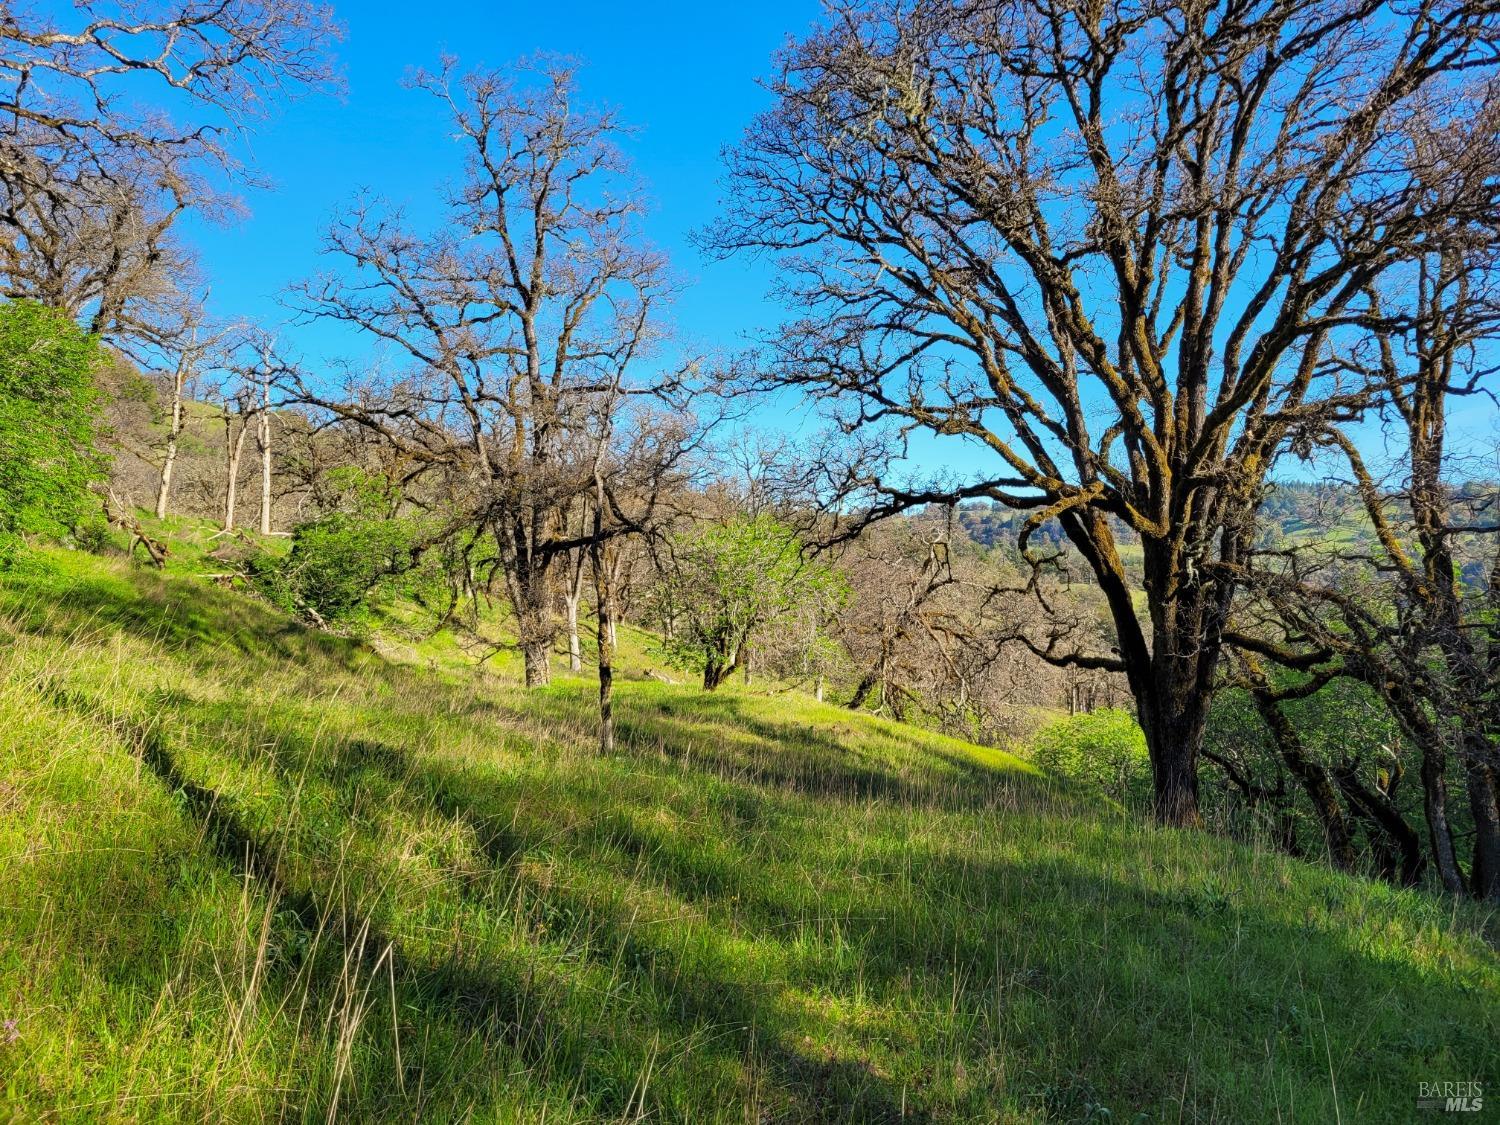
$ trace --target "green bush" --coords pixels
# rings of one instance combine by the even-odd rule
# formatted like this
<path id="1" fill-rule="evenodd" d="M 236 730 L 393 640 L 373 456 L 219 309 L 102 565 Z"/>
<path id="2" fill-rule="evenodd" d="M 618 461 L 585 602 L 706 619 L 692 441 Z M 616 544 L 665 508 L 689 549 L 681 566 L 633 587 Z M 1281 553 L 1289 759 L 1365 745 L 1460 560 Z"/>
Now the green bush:
<path id="1" fill-rule="evenodd" d="M 280 557 L 262 553 L 250 565 L 252 580 L 263 596 L 287 610 L 326 624 L 350 624 L 365 616 L 380 585 L 413 569 L 420 553 L 414 550 L 421 530 L 416 519 L 389 515 L 392 506 L 379 488 L 362 474 L 351 475 L 342 507 L 294 529 L 290 551 Z"/>
<path id="2" fill-rule="evenodd" d="M 23 535 L 64 535 L 93 503 L 88 486 L 104 474 L 105 461 L 96 446 L 97 389 L 94 380 L 102 355 L 97 341 L 59 312 L 28 301 L 0 302 L 0 559 L 11 556 Z"/>
<path id="3" fill-rule="evenodd" d="M 73 529 L 72 534 L 73 543 L 79 549 L 92 554 L 103 554 L 113 546 L 113 535 L 109 525 L 100 513 L 81 520 Z"/>
<path id="4" fill-rule="evenodd" d="M 1070 779 L 1103 796 L 1135 811 L 1149 809 L 1152 798 L 1152 776 L 1144 736 L 1132 714 L 1123 710 L 1104 709 L 1090 713 L 1074 715 L 1048 724 L 1034 736 L 1030 757 L 1034 764 L 1053 775 Z"/>

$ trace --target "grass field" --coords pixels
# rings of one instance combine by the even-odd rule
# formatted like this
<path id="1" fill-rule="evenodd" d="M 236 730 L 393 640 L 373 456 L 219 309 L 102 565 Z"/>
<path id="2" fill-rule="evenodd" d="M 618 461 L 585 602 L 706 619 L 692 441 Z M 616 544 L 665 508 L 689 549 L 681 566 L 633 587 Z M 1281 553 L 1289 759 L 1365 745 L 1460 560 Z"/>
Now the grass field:
<path id="1" fill-rule="evenodd" d="M 734 687 L 716 696 L 643 679 L 639 638 L 629 638 L 617 755 L 595 754 L 592 682 L 573 678 L 527 696 L 510 668 L 477 673 L 447 638 L 362 643 L 309 631 L 244 597 L 192 579 L 62 551 L 41 555 L 0 586 L 0 1021 L 0 1090 L 15 1120 L 338 1121 L 1412 1121 L 1418 1080 L 1500 1080 L 1500 980 L 1492 920 L 1470 910 L 1194 834 L 1152 830 L 1056 789 L 1018 758 L 788 695 Z"/>

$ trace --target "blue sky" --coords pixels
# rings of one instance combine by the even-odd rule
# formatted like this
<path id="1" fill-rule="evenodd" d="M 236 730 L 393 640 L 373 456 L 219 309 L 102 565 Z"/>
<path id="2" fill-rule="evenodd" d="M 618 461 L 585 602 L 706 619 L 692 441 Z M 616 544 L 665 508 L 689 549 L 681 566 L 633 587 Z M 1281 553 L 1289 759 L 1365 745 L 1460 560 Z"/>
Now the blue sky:
<path id="1" fill-rule="evenodd" d="M 734 141 L 766 99 L 757 82 L 788 35 L 805 31 L 819 15 L 817 0 L 790 0 L 735 8 L 677 2 L 644 4 L 435 2 L 423 5 L 360 1 L 337 6 L 348 35 L 339 52 L 347 87 L 343 97 L 306 97 L 279 110 L 248 139 L 247 154 L 270 188 L 240 191 L 250 215 L 225 227 L 194 221 L 188 235 L 200 250 L 217 314 L 274 321 L 284 316 L 276 295 L 290 282 L 320 269 L 320 234 L 331 215 L 360 189 L 369 189 L 422 219 L 438 217 L 437 187 L 460 172 L 461 151 L 446 133 L 440 108 L 425 95 L 403 88 L 402 79 L 413 67 L 434 66 L 445 51 L 467 66 L 498 66 L 538 50 L 573 55 L 586 64 L 579 81 L 585 98 L 615 106 L 639 131 L 627 148 L 654 204 L 647 232 L 689 283 L 673 314 L 678 329 L 690 342 L 724 341 L 776 322 L 778 309 L 765 298 L 770 274 L 748 262 L 706 263 L 688 243 L 688 233 L 712 220 L 719 206 L 720 148 Z M 308 353 L 338 351 L 334 328 L 299 329 L 296 339 Z"/>
<path id="2" fill-rule="evenodd" d="M 248 217 L 220 227 L 193 219 L 186 232 L 201 254 L 215 312 L 226 318 L 250 317 L 272 325 L 288 315 L 277 299 L 287 284 L 321 269 L 320 233 L 333 214 L 363 188 L 405 207 L 419 224 L 440 218 L 439 188 L 460 172 L 462 153 L 431 98 L 402 86 L 412 68 L 435 65 L 444 52 L 456 55 L 462 66 L 498 66 L 539 50 L 575 56 L 585 65 L 579 81 L 586 99 L 612 104 L 639 131 L 627 147 L 653 204 L 647 231 L 688 283 L 673 313 L 677 331 L 688 348 L 727 347 L 777 324 L 783 312 L 767 295 L 772 271 L 755 261 L 706 262 L 690 244 L 688 234 L 710 222 L 720 210 L 721 147 L 734 142 L 767 99 L 756 80 L 769 72 L 773 53 L 788 37 L 804 33 L 820 16 L 819 0 L 779 0 L 735 7 L 676 2 L 629 5 L 555 0 L 550 4 L 437 0 L 424 5 L 345 0 L 336 6 L 348 36 L 337 50 L 346 85 L 342 97 L 309 96 L 279 109 L 246 139 L 244 154 L 269 186 L 242 190 Z M 971 446 L 930 438 L 914 440 L 912 468 L 969 474 L 994 467 L 993 456 Z M 364 353 L 367 345 L 333 324 L 298 327 L 294 346 L 312 361 Z M 1475 399 L 1459 403 L 1454 425 L 1460 441 L 1485 450 L 1500 432 L 1492 402 Z M 782 429 L 805 426 L 785 399 L 757 413 L 756 423 Z M 1380 446 L 1375 426 L 1366 426 L 1361 441 L 1372 453 Z M 1309 471 L 1286 464 L 1290 476 Z"/>

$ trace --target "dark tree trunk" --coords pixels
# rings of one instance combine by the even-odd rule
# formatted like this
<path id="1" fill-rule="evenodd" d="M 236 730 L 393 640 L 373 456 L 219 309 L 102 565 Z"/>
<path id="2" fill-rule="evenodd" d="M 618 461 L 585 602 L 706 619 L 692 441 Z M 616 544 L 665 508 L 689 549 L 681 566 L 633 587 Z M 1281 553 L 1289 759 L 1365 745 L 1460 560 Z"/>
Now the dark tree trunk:
<path id="1" fill-rule="evenodd" d="M 739 652 L 737 651 L 731 656 L 726 656 L 720 653 L 715 653 L 709 656 L 705 664 L 703 686 L 706 691 L 714 691 L 730 678 L 739 663 Z"/>
<path id="2" fill-rule="evenodd" d="M 1137 714 L 1145 737 L 1153 774 L 1155 818 L 1160 824 L 1177 827 L 1202 827 L 1199 805 L 1198 765 L 1205 734 L 1210 696 L 1197 684 L 1197 662 L 1173 657 L 1152 663 L 1147 682 L 1136 690 Z"/>
<path id="3" fill-rule="evenodd" d="M 1420 775 L 1424 790 L 1424 809 L 1428 826 L 1434 861 L 1445 890 L 1453 894 L 1463 894 L 1464 882 L 1457 860 L 1452 832 L 1447 816 L 1446 756 L 1439 749 L 1423 747 Z"/>
<path id="4" fill-rule="evenodd" d="M 861 710 L 868 700 L 874 688 L 879 681 L 879 677 L 877 671 L 869 671 L 859 682 L 848 704 L 849 709 Z"/>
<path id="5" fill-rule="evenodd" d="M 1377 830 L 1392 841 L 1400 854 L 1399 880 L 1405 885 L 1415 885 L 1419 880 L 1425 865 L 1420 835 L 1405 819 L 1387 794 L 1368 786 L 1358 775 L 1352 765 L 1338 766 L 1332 774 L 1340 790 L 1348 800 L 1352 810 L 1375 826 Z"/>
<path id="6" fill-rule="evenodd" d="M 1423 789 L 1423 801 L 1433 861 L 1445 892 L 1457 895 L 1465 894 L 1465 883 L 1458 861 L 1447 811 L 1447 757 L 1441 734 L 1430 721 L 1422 703 L 1397 684 L 1386 679 L 1377 667 L 1367 679 L 1386 699 L 1402 728 L 1421 753 L 1420 777 Z"/>
<path id="7" fill-rule="evenodd" d="M 1465 768 L 1470 807 L 1474 823 L 1475 839 L 1469 889 L 1475 898 L 1488 902 L 1500 902 L 1500 809 L 1497 804 L 1495 772 L 1477 756 L 1485 750 L 1482 746 L 1477 746 L 1466 753 Z"/>
<path id="8" fill-rule="evenodd" d="M 1218 662 L 1222 649 L 1222 627 L 1233 587 L 1206 582 L 1187 556 L 1193 544 L 1175 539 L 1143 540 L 1147 600 L 1151 608 L 1151 639 L 1149 644 L 1105 515 L 1093 510 L 1065 513 L 1059 522 L 1090 564 L 1106 598 L 1116 630 L 1119 660 L 1131 689 L 1152 765 L 1155 817 L 1161 825 L 1200 828 L 1198 769 Z"/>
<path id="9" fill-rule="evenodd" d="M 1329 856 L 1335 867 L 1344 871 L 1353 871 L 1357 863 L 1351 837 L 1337 792 L 1327 770 L 1320 764 L 1309 758 L 1295 728 L 1278 704 L 1266 691 L 1253 691 L 1256 708 L 1270 730 L 1283 760 L 1302 786 L 1321 824 Z"/>

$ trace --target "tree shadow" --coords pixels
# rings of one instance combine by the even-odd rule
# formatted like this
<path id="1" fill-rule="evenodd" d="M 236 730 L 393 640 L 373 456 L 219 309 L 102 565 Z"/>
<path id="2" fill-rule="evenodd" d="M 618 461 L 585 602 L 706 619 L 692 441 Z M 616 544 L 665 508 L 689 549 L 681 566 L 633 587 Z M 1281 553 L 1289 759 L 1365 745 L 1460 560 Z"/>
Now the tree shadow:
<path id="1" fill-rule="evenodd" d="M 136 571 L 127 578 L 67 576 L 59 588 L 42 591 L 22 587 L 5 600 L 10 620 L 31 634 L 64 639 L 106 626 L 151 643 L 199 656 L 224 648 L 262 664 L 279 661 L 326 662 L 348 671 L 367 665 L 374 655 L 357 640 L 307 628 L 277 610 L 197 581 Z"/>
<path id="2" fill-rule="evenodd" d="M 333 886 L 299 886 L 281 837 L 252 828 L 232 799 L 190 778 L 158 725 L 106 716 L 82 698 L 54 688 L 58 703 L 110 723 L 184 812 L 218 863 L 275 903 L 280 988 L 288 995 L 303 984 L 331 1005 L 353 966 L 368 978 L 389 971 L 393 1005 L 411 1032 L 405 1054 L 378 1037 L 363 1068 L 362 1116 L 410 1116 L 413 1091 L 442 1080 L 445 1108 L 481 1101 L 495 1076 L 457 1073 L 440 1045 L 416 1046 L 416 1027 L 436 1023 L 543 1072 L 565 1075 L 570 1096 L 592 1115 L 703 1119 L 735 1106 L 684 1107 L 673 1088 L 629 1085 L 653 1042 L 693 1042 L 701 1055 L 679 1065 L 736 1072 L 765 1087 L 767 1120 L 888 1122 L 1021 1116 L 1080 1121 L 1105 1106 L 1120 1120 L 1136 1111 L 1222 1121 L 1220 1103 L 1313 1120 L 1334 1116 L 1332 1086 L 1292 1105 L 1259 1088 L 1283 1073 L 1311 1076 L 1332 1070 L 1360 1120 L 1409 1119 L 1412 1075 L 1487 1068 L 1500 1027 L 1481 982 L 1419 970 L 1345 935 L 1309 906 L 1260 888 L 1223 890 L 1206 879 L 1161 891 L 1144 870 L 1130 874 L 1090 863 L 1074 838 L 1030 841 L 1023 856 L 957 855 L 904 839 L 904 879 L 898 886 L 853 863 L 862 891 L 807 893 L 758 876 L 742 849 L 747 835 L 798 829 L 799 862 L 814 863 L 840 802 L 884 802 L 899 810 L 972 811 L 980 828 L 1031 796 L 1033 780 L 1017 777 L 1017 797 L 997 797 L 1005 772 L 960 759 L 947 776 L 925 783 L 856 757 L 834 736 L 764 719 L 738 701 L 715 703 L 723 724 L 690 700 L 621 697 L 622 749 L 646 775 L 656 754 L 679 777 L 702 775 L 723 782 L 713 849 L 675 839 L 670 819 L 650 827 L 586 774 L 564 778 L 556 806 L 521 810 L 527 778 L 456 766 L 371 736 L 318 745 L 294 725 L 270 726 L 241 701 L 216 711 L 180 697 L 172 714 L 207 741 L 237 728 L 235 752 L 252 750 L 289 782 L 310 769 L 348 795 L 374 774 L 392 808 L 434 812 L 471 833 L 488 880 L 457 885 L 477 908 L 493 908 L 491 888 L 518 880 L 549 915 L 569 919 L 568 956 L 618 980 L 630 1002 L 616 1025 L 566 1002 L 572 982 L 548 980 L 454 936 L 447 947 L 418 951 Z M 827 1046 L 837 1018 L 794 1009 L 784 995 L 793 988 L 851 1003 L 855 993 L 915 1020 L 946 1008 L 952 1043 L 933 1053 L 979 1075 L 1001 1041 L 1012 1071 L 1003 1085 L 930 1074 L 909 1089 L 882 1071 L 875 1051 Z M 858 979 L 798 963 L 765 981 L 731 959 L 742 938 L 775 951 L 783 920 L 829 914 L 858 967 Z M 691 947 L 685 927 L 657 926 L 635 908 L 659 887 L 715 918 L 710 947 Z M 617 887 L 611 894 L 526 874 L 524 859 L 554 853 L 586 863 Z M 582 700 L 561 691 L 530 698 L 506 715 L 540 720 L 555 732 L 587 725 Z M 1301 883 L 1336 895 L 1346 883 L 1310 872 Z M 1122 850 L 1142 840 L 1101 827 Z"/>
<path id="3" fill-rule="evenodd" d="M 178 804 L 205 846 L 227 872 L 256 886 L 274 909 L 274 931 L 269 937 L 274 976 L 289 1004 L 320 1000 L 331 1007 L 360 982 L 390 980 L 392 1008 L 405 1023 L 404 1042 L 381 1042 L 369 1069 L 383 1077 L 374 1100 L 384 1106 L 412 1105 L 406 1091 L 427 1091 L 429 1097 L 464 1105 L 465 1086 L 435 1043 L 427 1050 L 426 1023 L 455 1025 L 462 1037 L 505 1046 L 532 1062 L 556 1065 L 558 1052 L 577 1051 L 580 1044 L 561 1041 L 546 993 L 506 966 L 449 956 L 435 958 L 411 953 L 372 916 L 358 909 L 332 887 L 320 895 L 291 881 L 280 841 L 266 839 L 248 827 L 236 811 L 233 800 L 192 780 L 183 772 L 167 740 L 155 725 L 102 715 L 79 696 L 54 689 L 55 703 L 108 724 Z M 472 1082 L 470 1106 L 483 1098 L 489 1075 Z M 434 1076 L 444 1076 L 450 1083 L 434 1083 Z"/>
<path id="4" fill-rule="evenodd" d="M 286 948 L 284 989 L 304 980 L 318 996 L 334 996 L 353 965 L 374 977 L 388 961 L 398 1008 L 436 1012 L 482 1038 L 514 1049 L 533 1064 L 557 1065 L 559 1051 L 583 1064 L 576 1081 L 577 1094 L 603 1117 L 627 1113 L 637 1095 L 623 1087 L 616 1073 L 590 1070 L 592 1029 L 555 1018 L 545 991 L 493 964 L 413 956 L 373 918 L 329 892 L 323 896 L 293 884 L 280 842 L 259 836 L 236 813 L 233 800 L 188 778 L 158 726 L 118 717 L 104 717 L 83 698 L 55 688 L 56 703 L 110 723 L 195 825 L 208 851 L 238 879 L 250 879 L 275 904 L 280 946 Z M 654 993 L 653 1016 L 628 1029 L 631 1041 L 640 1045 L 704 1033 L 717 1044 L 714 1057 L 761 1068 L 772 1081 L 782 1106 L 765 1120 L 886 1122 L 927 1120 L 915 1107 L 902 1108 L 899 1096 L 867 1064 L 785 1041 L 774 999 L 732 977 L 698 975 L 632 929 L 623 913 L 572 894 L 562 885 L 533 886 L 552 915 L 578 920 L 585 957 L 602 970 L 623 963 L 631 967 L 630 989 Z M 358 738 L 323 750 L 317 767 L 326 779 L 353 786 L 364 771 L 378 771 L 394 781 L 402 803 L 429 807 L 471 829 L 494 876 L 511 875 L 524 850 L 548 839 L 544 822 L 529 823 L 529 839 L 515 833 L 514 792 L 415 758 L 398 747 Z M 271 760 L 289 778 L 297 775 L 313 746 L 279 743 Z M 422 1058 L 405 1061 L 405 1086 L 420 1087 Z M 595 827 L 606 836 L 617 834 L 624 822 L 603 821 Z M 491 902 L 465 883 L 478 906 Z M 387 1088 L 381 1098 L 394 1104 L 396 1090 Z"/>
<path id="5" fill-rule="evenodd" d="M 1393 958 L 1374 956 L 1327 919 L 1300 918 L 1290 901 L 1280 915 L 1264 903 L 1237 905 L 1234 895 L 1205 884 L 1164 892 L 1137 880 L 1111 876 L 1042 847 L 1021 860 L 979 859 L 913 850 L 908 878 L 926 909 L 911 912 L 900 897 L 838 912 L 842 940 L 858 951 L 860 988 L 922 1009 L 953 1005 L 955 1023 L 983 1029 L 999 995 L 1040 994 L 1050 1012 L 1035 1026 L 1007 1029 L 1040 1039 L 1025 1056 L 1032 1080 L 1022 1099 L 1049 1117 L 1072 1118 L 1113 1102 L 1118 1111 L 1147 1110 L 1194 1097 L 1208 1105 L 1232 1086 L 1264 1082 L 1281 1068 L 1315 1076 L 1336 1065 L 1339 1083 L 1369 1119 L 1403 1119 L 1413 1077 L 1461 1061 L 1478 1074 L 1490 1060 L 1496 1019 L 1473 1019 L 1474 995 L 1463 982 L 1433 977 Z M 920 1091 L 897 1090 L 872 1062 L 821 1053 L 776 1000 L 774 987 L 754 988 L 731 972 L 713 972 L 637 920 L 627 900 L 605 905 L 554 883 L 540 888 L 568 916 L 586 919 L 588 955 L 601 965 L 624 961 L 663 1002 L 678 1035 L 726 1035 L 734 1045 L 729 1055 L 757 1057 L 788 1098 L 789 1120 L 923 1121 Z M 598 831 L 636 863 L 635 884 L 667 887 L 700 905 L 734 899 L 733 930 L 767 940 L 798 903 L 690 861 L 687 851 L 664 848 L 619 817 L 604 816 Z M 1166 1026 L 1191 1018 L 1202 1022 L 1195 1039 L 1201 1059 L 1141 1048 Z M 444 799 L 489 823 L 504 816 L 504 793 L 493 807 L 482 779 L 466 777 L 463 790 Z M 1219 1009 L 1193 1016 L 1193 974 L 1214 972 L 1225 966 L 1209 991 Z M 1351 1029 L 1344 1014 L 1389 1011 L 1421 1012 L 1423 1017 Z M 1038 929 L 1074 935 L 1108 935 L 1094 950 L 1070 941 L 1037 940 Z M 984 1033 L 970 1036 L 963 1047 L 976 1066 L 990 1046 Z M 994 1110 L 993 1091 L 971 1095 L 963 1112 Z M 1135 1071 L 1123 1082 L 1112 1059 L 1137 1059 Z M 1028 911 L 1023 916 L 990 907 L 1008 900 Z M 1408 1061 L 1404 1075 L 1385 1069 L 1393 1055 Z M 1332 1086 L 1315 1114 L 1335 1112 Z M 1329 1024 L 1345 1053 L 1333 1058 Z M 1009 955 L 996 957 L 1003 931 Z M 428 791 L 447 791 L 441 778 Z"/>
<path id="6" fill-rule="evenodd" d="M 879 755 L 860 753 L 829 733 L 810 727 L 772 722 L 746 710 L 742 702 L 726 695 L 707 704 L 697 699 L 662 699 L 654 693 L 643 697 L 622 691 L 616 701 L 617 749 L 639 758 L 664 757 L 691 771 L 711 774 L 728 781 L 777 790 L 825 802 L 867 803 L 875 800 L 898 807 L 967 811 L 1051 802 L 1051 790 L 1040 777 L 981 764 L 911 738 L 907 743 L 915 752 L 906 773 Z M 506 716 L 539 719 L 552 731 L 576 729 L 582 739 L 595 737 L 592 723 L 581 720 L 579 699 L 559 691 L 532 694 L 513 709 L 501 709 Z"/>

